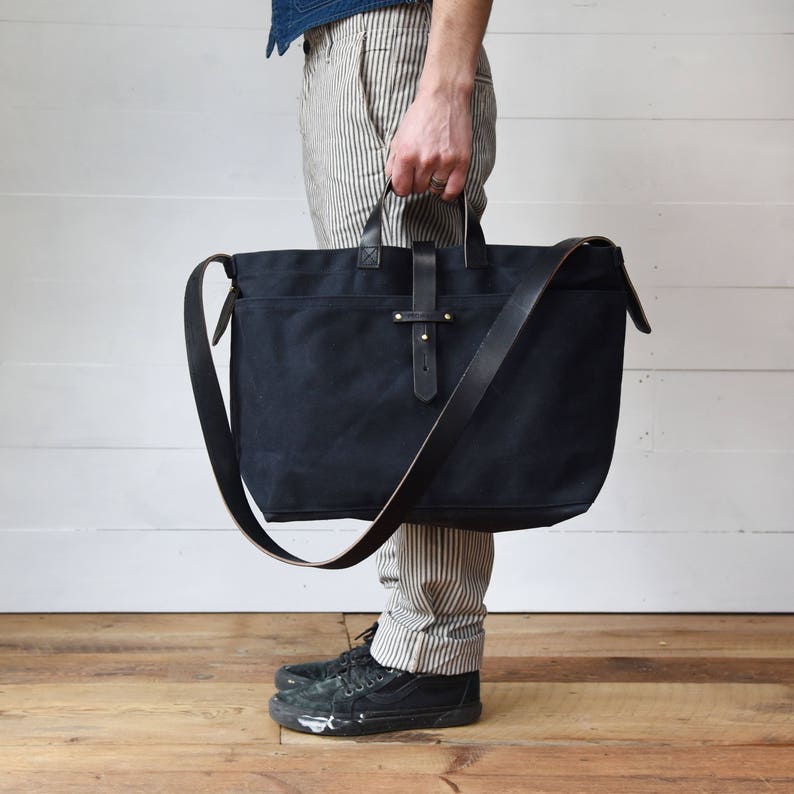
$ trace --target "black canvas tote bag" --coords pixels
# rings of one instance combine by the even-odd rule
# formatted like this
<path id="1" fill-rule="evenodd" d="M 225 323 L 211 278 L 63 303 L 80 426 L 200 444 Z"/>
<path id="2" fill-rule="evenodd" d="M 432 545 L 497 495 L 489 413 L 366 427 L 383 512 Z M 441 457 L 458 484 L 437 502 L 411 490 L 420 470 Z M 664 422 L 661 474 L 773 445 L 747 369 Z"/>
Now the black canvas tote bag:
<path id="1" fill-rule="evenodd" d="M 189 278 L 185 296 L 185 329 L 189 368 L 200 421 L 216 481 L 235 523 L 260 550 L 287 563 L 324 568 L 347 568 L 373 553 L 405 521 L 491 532 L 550 526 L 587 511 L 599 493 L 611 464 L 618 421 L 627 310 L 640 332 L 652 331 L 617 246 L 604 236 L 569 238 L 551 246 L 486 245 L 476 214 L 461 195 L 464 239 L 458 246 L 436 248 L 432 242 L 416 241 L 408 248 L 381 245 L 381 214 L 391 184 L 389 179 L 355 249 L 288 250 L 212 255 L 199 264 Z M 280 547 L 259 523 L 244 492 L 243 481 L 268 523 L 351 517 L 373 521 L 357 542 L 330 560 L 309 563 Z M 203 276 L 211 262 L 221 262 L 232 284 L 213 337 L 214 345 L 231 323 L 230 421 L 226 413 L 210 350 L 202 299 Z"/>

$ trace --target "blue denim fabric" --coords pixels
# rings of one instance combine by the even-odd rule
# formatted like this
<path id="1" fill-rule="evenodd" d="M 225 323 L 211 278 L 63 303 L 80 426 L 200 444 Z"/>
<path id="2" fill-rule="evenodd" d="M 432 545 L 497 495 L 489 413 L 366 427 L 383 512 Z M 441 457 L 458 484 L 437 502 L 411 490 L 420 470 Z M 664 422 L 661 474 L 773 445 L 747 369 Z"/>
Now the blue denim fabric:
<path id="1" fill-rule="evenodd" d="M 265 57 L 269 57 L 277 44 L 279 55 L 283 55 L 292 41 L 302 34 L 307 29 L 352 15 L 380 7 L 398 4 L 402 2 L 414 3 L 418 0 L 272 0 L 272 16 L 270 33 Z"/>

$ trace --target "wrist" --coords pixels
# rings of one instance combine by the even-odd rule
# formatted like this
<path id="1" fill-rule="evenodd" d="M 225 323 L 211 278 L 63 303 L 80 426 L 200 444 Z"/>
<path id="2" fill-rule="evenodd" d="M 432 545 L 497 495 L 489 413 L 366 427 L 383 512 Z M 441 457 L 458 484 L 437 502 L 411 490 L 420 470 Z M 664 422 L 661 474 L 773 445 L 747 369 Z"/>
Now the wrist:
<path id="1" fill-rule="evenodd" d="M 417 96 L 435 99 L 444 99 L 451 102 L 460 101 L 469 103 L 473 88 L 473 79 L 461 78 L 460 74 L 445 76 L 433 73 L 429 74 L 423 73 L 417 88 Z"/>

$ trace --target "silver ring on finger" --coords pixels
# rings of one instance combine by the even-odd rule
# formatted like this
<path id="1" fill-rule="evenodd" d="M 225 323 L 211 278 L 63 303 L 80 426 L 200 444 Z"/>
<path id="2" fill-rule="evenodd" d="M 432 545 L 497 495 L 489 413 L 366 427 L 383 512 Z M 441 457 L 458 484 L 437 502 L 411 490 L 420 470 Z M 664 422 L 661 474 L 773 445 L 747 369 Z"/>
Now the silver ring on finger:
<path id="1" fill-rule="evenodd" d="M 429 185 L 430 183 L 430 187 L 436 190 L 443 190 L 446 188 L 448 181 L 447 179 L 438 179 L 435 175 L 431 175 Z"/>

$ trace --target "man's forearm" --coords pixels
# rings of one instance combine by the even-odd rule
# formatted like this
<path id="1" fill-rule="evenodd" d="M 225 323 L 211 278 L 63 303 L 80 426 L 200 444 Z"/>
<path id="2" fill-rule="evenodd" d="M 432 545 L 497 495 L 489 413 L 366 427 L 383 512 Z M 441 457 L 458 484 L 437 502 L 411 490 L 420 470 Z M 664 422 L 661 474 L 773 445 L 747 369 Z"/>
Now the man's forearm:
<path id="1" fill-rule="evenodd" d="M 471 93 L 472 87 L 481 45 L 487 25 L 493 0 L 433 0 L 430 31 L 424 65 L 419 85 L 419 92 L 434 93 L 438 91 Z"/>
<path id="2" fill-rule="evenodd" d="M 477 64 L 493 0 L 434 0 L 423 68 L 414 100 L 401 121 L 391 143 L 384 173 L 392 176 L 392 186 L 397 194 L 403 196 L 412 192 L 421 193 L 429 189 L 445 200 L 454 199 L 463 189 L 471 157 L 472 141 L 471 101 Z"/>

